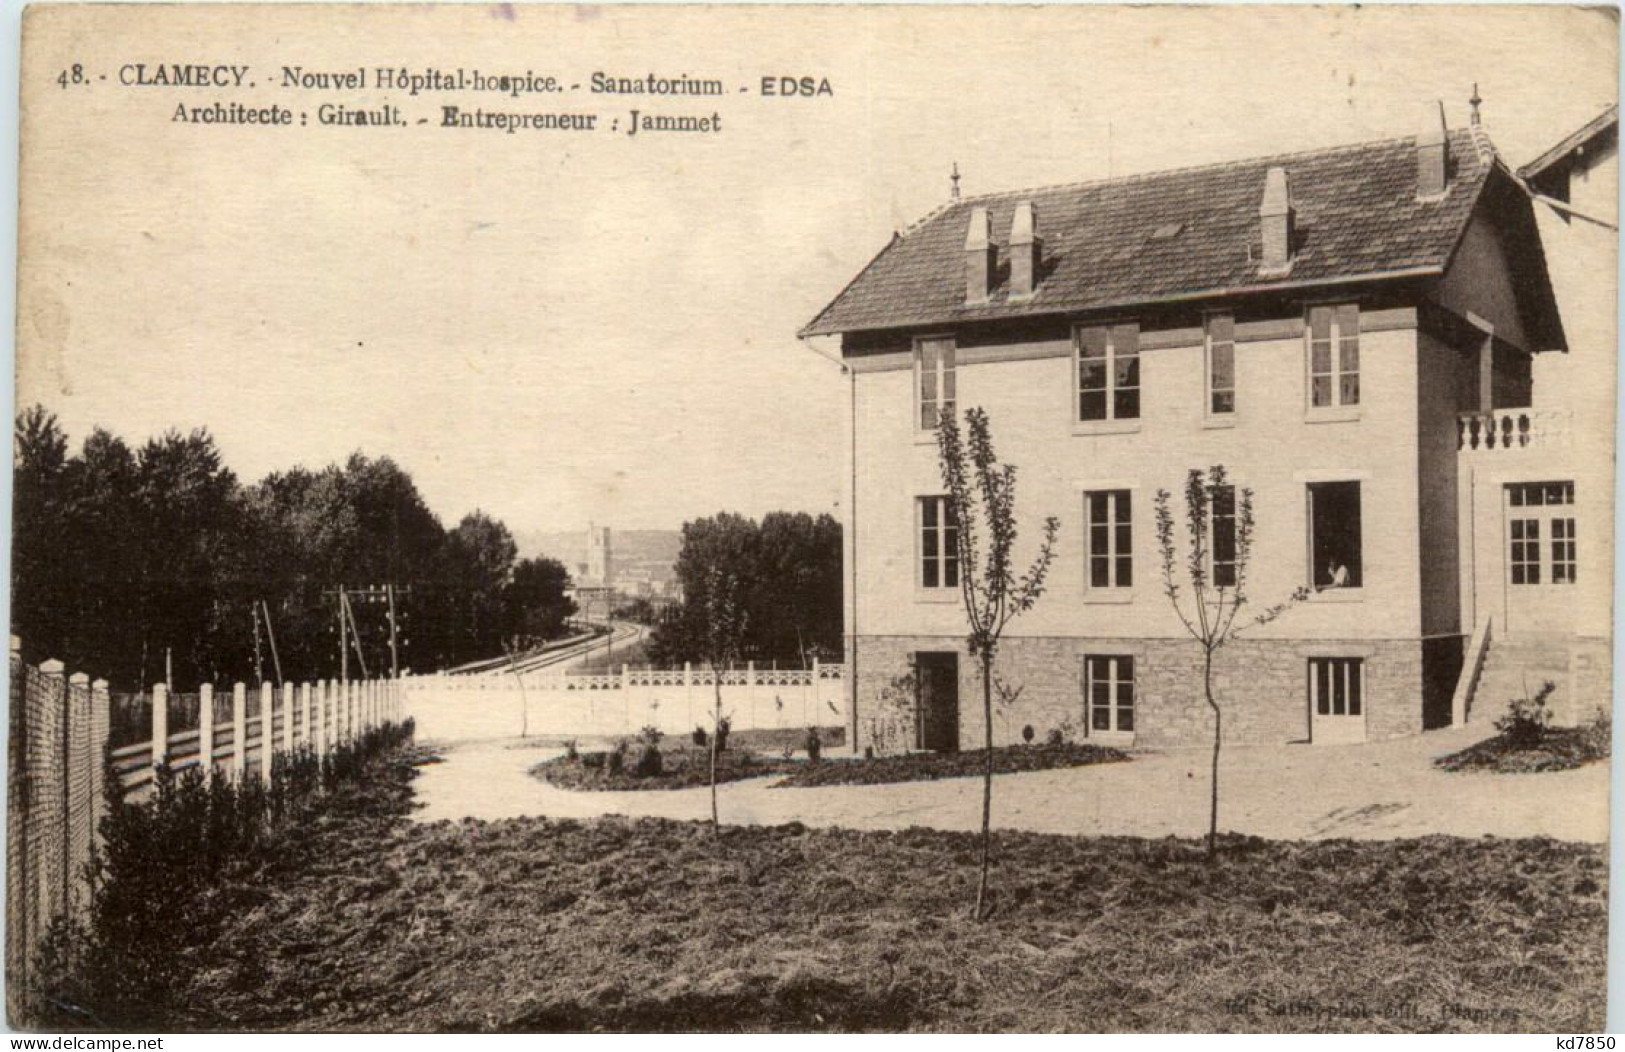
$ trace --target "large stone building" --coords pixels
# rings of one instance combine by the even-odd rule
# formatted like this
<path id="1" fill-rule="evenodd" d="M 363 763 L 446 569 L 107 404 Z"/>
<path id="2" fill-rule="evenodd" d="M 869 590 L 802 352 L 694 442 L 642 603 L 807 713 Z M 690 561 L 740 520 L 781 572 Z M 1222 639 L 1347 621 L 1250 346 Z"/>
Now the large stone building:
<path id="1" fill-rule="evenodd" d="M 1562 358 L 1612 382 L 1611 320 L 1569 355 L 1532 193 L 1477 125 L 1451 131 L 1433 105 L 1416 137 L 950 202 L 898 236 L 803 330 L 803 337 L 838 336 L 852 391 L 846 615 L 855 744 L 950 749 L 982 740 L 980 686 L 965 647 L 954 532 L 941 487 L 933 422 L 941 409 L 986 408 L 1002 460 L 1020 466 L 1018 505 L 1028 555 L 1044 515 L 1063 524 L 1047 594 L 1006 633 L 999 673 L 1020 695 L 996 714 L 996 741 L 1063 728 L 1088 739 L 1156 745 L 1202 741 L 1211 731 L 1199 688 L 1199 657 L 1162 592 L 1152 509 L 1157 490 L 1181 491 L 1186 470 L 1219 464 L 1254 494 L 1257 526 L 1248 581 L 1255 604 L 1311 588 L 1309 600 L 1221 653 L 1218 671 L 1230 740 L 1344 742 L 1401 735 L 1502 711 L 1513 675 L 1555 674 L 1561 714 L 1578 719 L 1583 701 L 1606 705 L 1613 487 L 1603 446 L 1580 448 L 1570 407 L 1542 397 L 1536 359 Z M 1221 494 L 1213 548 L 1223 554 L 1231 526 Z"/>

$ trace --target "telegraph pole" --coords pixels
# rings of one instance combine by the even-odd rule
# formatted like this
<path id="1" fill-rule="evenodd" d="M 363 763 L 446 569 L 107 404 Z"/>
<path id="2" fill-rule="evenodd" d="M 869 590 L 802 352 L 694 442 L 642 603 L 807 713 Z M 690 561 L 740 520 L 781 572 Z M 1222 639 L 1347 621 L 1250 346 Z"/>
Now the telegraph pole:
<path id="1" fill-rule="evenodd" d="M 394 585 L 391 583 L 386 586 L 386 591 L 388 602 L 388 612 L 389 638 L 391 662 L 391 679 L 399 679 L 396 614 L 394 600 Z"/>
<path id="2" fill-rule="evenodd" d="M 277 685 L 280 689 L 283 682 L 283 677 L 272 624 L 268 603 L 262 599 L 259 604 L 263 609 L 265 626 L 273 661 Z"/>
<path id="3" fill-rule="evenodd" d="M 337 601 L 339 628 L 340 667 L 340 682 L 348 682 L 348 643 L 346 635 L 345 602 L 345 586 L 341 583 L 337 590 Z"/>

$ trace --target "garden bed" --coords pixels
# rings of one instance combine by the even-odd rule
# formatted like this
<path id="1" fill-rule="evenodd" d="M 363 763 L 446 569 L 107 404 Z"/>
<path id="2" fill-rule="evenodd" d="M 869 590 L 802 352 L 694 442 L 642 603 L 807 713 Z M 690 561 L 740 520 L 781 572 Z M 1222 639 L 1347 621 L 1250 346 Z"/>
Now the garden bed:
<path id="1" fill-rule="evenodd" d="M 1568 770 L 1609 759 L 1611 755 L 1611 721 L 1603 720 L 1586 726 L 1575 728 L 1545 728 L 1534 742 L 1520 745 L 1507 733 L 1499 734 L 1460 751 L 1434 760 L 1437 767 L 1448 771 L 1518 774 Z"/>
<path id="2" fill-rule="evenodd" d="M 625 755 L 620 770 L 611 769 L 608 752 L 585 752 L 574 758 L 564 756 L 544 761 L 531 768 L 531 775 L 559 788 L 580 791 L 665 791 L 701 787 L 710 785 L 708 749 L 692 746 L 663 747 L 660 774 L 641 775 L 634 771 L 641 746 L 633 745 Z M 792 760 L 772 759 L 747 750 L 733 748 L 730 742 L 730 748 L 718 755 L 717 783 L 784 774 L 799 769 L 803 764 Z"/>
<path id="3" fill-rule="evenodd" d="M 224 923 L 172 932 L 176 987 L 144 1029 L 387 1032 L 540 1031 L 1355 1031 L 1600 1032 L 1606 996 L 1606 847 L 1534 840 L 1271 841 L 1225 836 L 1217 863 L 1206 863 L 1199 841 L 997 834 L 992 877 L 993 917 L 980 925 L 965 918 L 976 885 L 977 836 L 917 829 L 892 833 L 773 827 L 712 828 L 700 823 L 622 819 L 414 824 L 401 819 L 400 793 L 386 792 L 370 810 L 335 814 L 311 826 L 276 865 L 237 877 Z M 128 1031 L 130 1020 L 98 1014 L 99 1025 Z"/>
<path id="4" fill-rule="evenodd" d="M 869 785 L 978 776 L 985 774 L 986 750 L 971 750 L 953 753 L 913 753 L 859 760 L 838 759 L 812 765 L 801 765 L 776 785 L 782 787 L 814 787 L 840 785 Z M 1073 743 L 997 747 L 993 750 L 994 774 L 1008 774 L 1128 761 L 1130 756 L 1114 748 Z"/>

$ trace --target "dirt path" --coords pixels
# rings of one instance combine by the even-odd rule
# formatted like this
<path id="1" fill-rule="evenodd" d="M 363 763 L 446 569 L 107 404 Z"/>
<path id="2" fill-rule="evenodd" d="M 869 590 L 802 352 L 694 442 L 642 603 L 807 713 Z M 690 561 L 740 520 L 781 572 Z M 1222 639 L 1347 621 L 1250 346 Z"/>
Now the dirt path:
<path id="1" fill-rule="evenodd" d="M 1469 727 L 1384 743 L 1340 747 L 1238 746 L 1227 750 L 1222 771 L 1221 829 L 1265 837 L 1386 839 L 1429 835 L 1525 837 L 1534 835 L 1597 843 L 1607 842 L 1610 767 L 1600 764 L 1567 772 L 1526 775 L 1452 774 L 1433 769 L 1432 759 L 1483 738 L 1489 729 Z M 1133 763 L 1001 776 L 994 792 L 995 822 L 1002 828 L 1085 835 L 1200 836 L 1206 831 L 1206 752 L 1197 749 L 1138 754 Z M 511 742 L 452 746 L 441 763 L 425 768 L 416 784 L 419 822 L 474 817 L 489 820 L 527 816 L 586 818 L 609 814 L 687 819 L 709 818 L 708 790 L 618 793 L 562 791 L 528 775 L 528 768 L 560 750 Z M 980 789 L 977 779 L 809 789 L 774 789 L 770 778 L 723 785 L 718 794 L 723 822 L 744 825 L 792 823 L 860 829 L 899 829 L 916 826 L 958 831 L 978 828 Z"/>

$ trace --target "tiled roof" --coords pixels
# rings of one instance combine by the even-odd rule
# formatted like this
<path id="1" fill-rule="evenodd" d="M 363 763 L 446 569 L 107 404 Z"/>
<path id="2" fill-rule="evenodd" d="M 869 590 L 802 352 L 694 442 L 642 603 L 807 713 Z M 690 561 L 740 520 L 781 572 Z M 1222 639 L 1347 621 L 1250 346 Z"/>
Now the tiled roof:
<path id="1" fill-rule="evenodd" d="M 1407 138 L 1070 185 L 983 195 L 951 203 L 897 237 L 802 332 L 802 336 L 1068 312 L 1409 273 L 1442 272 L 1459 242 L 1488 175 L 1498 163 L 1485 141 L 1481 155 L 1469 130 L 1450 132 L 1450 191 L 1439 200 L 1418 201 L 1415 140 Z M 1293 265 L 1287 274 L 1260 274 L 1258 212 L 1268 168 L 1285 167 L 1297 218 Z M 1008 236 L 1015 205 L 1033 201 L 1044 250 L 1035 295 L 1016 303 L 1008 302 Z M 964 239 L 974 207 L 989 209 L 999 261 L 988 303 L 965 304 Z"/>
<path id="2" fill-rule="evenodd" d="M 1617 104 L 1609 106 L 1595 118 L 1553 146 L 1534 161 L 1518 169 L 1519 176 L 1527 180 L 1538 179 L 1546 170 L 1565 158 L 1576 149 L 1584 145 L 1597 136 L 1617 127 L 1618 109 Z"/>

